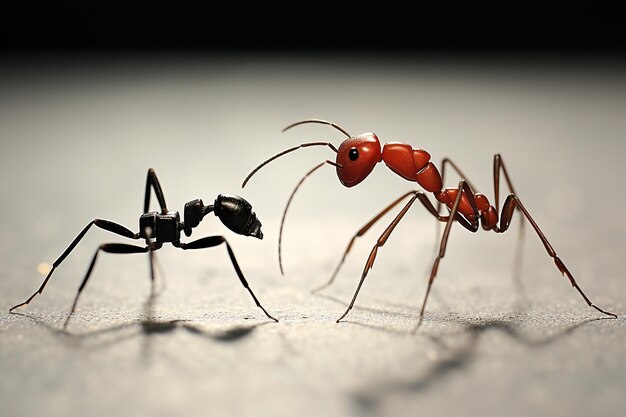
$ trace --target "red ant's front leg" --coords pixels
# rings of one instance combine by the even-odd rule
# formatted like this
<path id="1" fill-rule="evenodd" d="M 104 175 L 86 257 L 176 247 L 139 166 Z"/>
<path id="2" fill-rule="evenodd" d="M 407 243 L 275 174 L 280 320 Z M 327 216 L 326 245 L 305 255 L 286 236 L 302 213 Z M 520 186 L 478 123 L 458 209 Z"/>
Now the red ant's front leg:
<path id="1" fill-rule="evenodd" d="M 347 309 L 341 317 L 336 322 L 340 322 L 349 312 L 352 308 L 358 295 L 368 271 L 372 268 L 379 248 L 383 246 L 395 228 L 418 197 L 419 195 L 423 195 L 420 191 L 416 191 L 414 196 L 412 197 L 384 231 L 379 238 L 371 251 L 361 276 L 359 283 L 351 301 Z M 378 216 L 373 219 L 377 220 L 379 216 Z"/>
<path id="2" fill-rule="evenodd" d="M 426 209 L 440 222 L 448 222 L 449 216 L 440 215 L 433 204 L 423 192 L 419 191 L 409 191 L 396 199 L 381 211 L 355 233 L 349 242 L 338 264 L 329 280 L 324 284 L 312 290 L 312 293 L 316 293 L 328 287 L 333 283 L 347 256 L 351 250 L 357 238 L 359 238 L 366 234 L 369 229 L 375 225 L 378 221 L 407 197 L 411 195 L 417 195 L 417 197 Z M 457 214 L 457 219 L 463 226 L 469 230 L 472 230 L 472 226 L 462 217 Z"/>
<path id="3" fill-rule="evenodd" d="M 407 197 L 416 193 L 415 191 L 411 191 L 404 194 L 395 200 L 375 216 L 367 223 L 356 232 L 349 242 L 340 261 L 334 271 L 328 282 L 312 290 L 312 293 L 316 293 L 324 289 L 332 284 L 336 277 L 348 254 L 352 248 L 357 238 L 361 237 L 379 220 Z"/>
<path id="4" fill-rule="evenodd" d="M 354 240 L 363 234 L 377 221 L 393 207 L 409 195 L 414 194 L 412 198 L 406 204 L 380 236 L 370 253 L 357 288 L 347 309 L 337 322 L 342 321 L 353 307 L 366 276 L 369 271 L 373 266 L 377 253 L 378 249 L 384 245 L 397 225 L 408 211 L 417 198 L 430 213 L 440 221 L 446 221 L 447 225 L 444 234 L 444 240 L 447 242 L 449 231 L 449 226 L 452 221 L 456 220 L 464 227 L 471 231 L 475 232 L 478 228 L 478 223 L 472 224 L 457 213 L 457 207 L 463 190 L 470 195 L 469 199 L 470 203 L 477 213 L 477 209 L 471 190 L 463 180 L 459 190 L 455 204 L 449 216 L 442 216 L 438 214 L 435 207 L 425 194 L 421 191 L 413 191 L 404 195 L 398 199 L 376 216 L 357 233 L 350 242 L 344 255 L 344 259 L 350 249 Z M 432 285 L 432 276 L 428 286 Z M 341 266 L 342 260 L 337 269 Z M 443 251 L 445 252 L 445 243 Z M 437 258 L 436 263 L 440 261 Z"/>

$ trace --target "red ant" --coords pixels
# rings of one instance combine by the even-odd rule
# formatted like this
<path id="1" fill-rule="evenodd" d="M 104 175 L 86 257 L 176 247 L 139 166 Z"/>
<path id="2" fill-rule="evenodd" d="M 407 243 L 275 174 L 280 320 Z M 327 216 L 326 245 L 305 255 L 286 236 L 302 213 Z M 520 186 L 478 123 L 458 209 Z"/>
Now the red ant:
<path id="1" fill-rule="evenodd" d="M 454 162 L 447 158 L 443 158 L 441 175 L 432 161 L 429 152 L 404 143 L 390 142 L 381 147 L 378 137 L 371 132 L 353 136 L 337 124 L 319 119 L 310 119 L 294 123 L 284 128 L 283 132 L 296 126 L 311 123 L 329 125 L 343 133 L 347 137 L 338 148 L 328 142 L 309 142 L 287 149 L 268 159 L 253 170 L 244 180 L 242 188 L 257 171 L 277 158 L 301 148 L 316 146 L 327 146 L 337 154 L 335 162 L 327 160 L 319 164 L 306 173 L 294 189 L 284 210 L 279 239 L 279 263 L 282 274 L 281 243 L 284 220 L 293 196 L 306 178 L 326 163 L 334 166 L 340 182 L 347 187 L 352 187 L 363 181 L 381 160 L 396 174 L 409 181 L 417 182 L 424 190 L 433 194 L 437 202 L 436 207 L 422 190 L 410 191 L 399 197 L 362 227 L 351 239 L 336 270 L 328 282 L 314 291 L 318 291 L 331 284 L 356 238 L 361 236 L 382 217 L 409 196 L 412 196 L 380 236 L 370 253 L 353 297 L 347 309 L 337 322 L 341 321 L 352 308 L 368 272 L 372 268 L 379 248 L 383 246 L 395 228 L 417 199 L 439 222 L 445 222 L 445 227 L 431 272 L 416 328 L 422 323 L 427 300 L 441 260 L 444 256 L 452 224 L 456 221 L 471 232 L 476 233 L 480 226 L 486 231 L 501 233 L 508 231 L 515 208 L 519 210 L 532 226 L 561 273 L 567 276 L 571 284 L 580 294 L 587 304 L 604 314 L 616 318 L 618 316 L 594 305 L 581 289 L 570 272 L 555 251 L 517 195 L 501 156 L 495 154 L 493 165 L 495 208 L 484 194 L 478 193 Z M 446 164 L 456 171 L 462 179 L 456 188 L 443 188 Z M 503 173 L 510 192 L 499 211 L 500 173 Z M 442 204 L 448 208 L 448 215 L 439 214 Z"/>

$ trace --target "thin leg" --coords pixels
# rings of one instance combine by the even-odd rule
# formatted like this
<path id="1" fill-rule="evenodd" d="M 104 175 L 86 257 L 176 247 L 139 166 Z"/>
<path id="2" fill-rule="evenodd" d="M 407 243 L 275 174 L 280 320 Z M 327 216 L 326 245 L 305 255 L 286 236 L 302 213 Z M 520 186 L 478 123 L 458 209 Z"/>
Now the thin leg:
<path id="1" fill-rule="evenodd" d="M 271 316 L 260 303 L 250 287 L 241 270 L 230 245 L 223 236 L 211 236 L 203 238 L 187 243 L 177 243 L 179 247 L 185 250 L 192 249 L 203 249 L 217 246 L 221 244 L 225 244 L 231 261 L 236 272 L 242 284 L 248 291 L 252 297 L 256 305 L 264 312 L 267 317 L 276 322 L 278 322 L 278 320 Z"/>
<path id="2" fill-rule="evenodd" d="M 505 201 L 503 205 L 500 222 L 500 227 L 495 231 L 499 233 L 504 233 L 508 228 L 516 206 L 529 222 L 544 245 L 544 246 L 550 257 L 554 259 L 555 264 L 562 274 L 567 276 L 571 284 L 579 293 L 589 306 L 606 315 L 617 318 L 616 314 L 604 310 L 594 305 L 578 285 L 573 276 L 557 255 L 555 251 L 539 227 L 530 214 L 516 195 L 510 194 Z"/>
<path id="3" fill-rule="evenodd" d="M 500 176 L 500 172 L 504 173 L 505 180 L 511 194 L 517 195 L 500 154 L 496 154 L 494 157 L 493 169 L 494 185 L 495 208 L 498 213 L 499 211 L 499 196 Z M 523 223 L 523 217 L 521 217 L 522 221 Z"/>
<path id="4" fill-rule="evenodd" d="M 333 273 L 328 282 L 312 291 L 314 293 L 318 292 L 332 284 L 352 247 L 356 239 L 363 236 L 365 233 L 385 215 L 407 197 L 417 193 L 414 191 L 410 191 L 399 197 L 380 212 L 360 229 L 356 233 L 351 239 L 348 244 L 339 263 Z"/>
<path id="5" fill-rule="evenodd" d="M 144 203 L 144 207 L 143 214 L 148 213 L 150 204 L 151 191 L 151 187 L 153 188 L 158 201 L 162 212 L 166 214 L 167 209 L 163 192 L 161 186 L 154 170 L 151 167 L 148 171 L 146 183 L 145 198 Z"/>
<path id="6" fill-rule="evenodd" d="M 143 214 L 148 213 L 150 205 L 151 192 L 151 188 L 153 189 L 160 206 L 162 213 L 167 213 L 168 209 L 167 209 L 163 191 L 162 190 L 160 183 L 154 169 L 150 168 L 147 174 Z M 149 258 L 150 274 L 152 290 L 154 289 L 155 282 L 154 261 L 154 256 L 152 248 L 150 244 L 150 239 L 146 239 L 146 244 L 149 248 Z"/>
<path id="7" fill-rule="evenodd" d="M 43 282 L 37 291 L 32 294 L 27 300 L 14 306 L 9 310 L 10 312 L 19 307 L 26 305 L 28 305 L 35 296 L 42 293 L 51 276 L 55 270 L 71 252 L 77 245 L 93 225 L 95 225 L 100 228 L 127 238 L 135 239 L 139 239 L 139 235 L 134 233 L 122 225 L 106 220 L 100 219 L 96 219 L 92 221 L 83 229 L 69 246 L 54 263 Z"/>
<path id="8" fill-rule="evenodd" d="M 499 197 L 500 181 L 500 173 L 502 172 L 509 190 L 509 193 L 517 195 L 503 160 L 500 154 L 495 154 L 493 162 L 494 194 L 496 212 L 499 212 L 499 207 L 500 201 Z M 524 216 L 519 216 L 519 231 L 514 258 L 513 265 L 514 274 L 513 275 L 515 285 L 521 293 L 522 290 L 521 269 L 523 261 L 523 243 L 525 235 Z"/>
<path id="9" fill-rule="evenodd" d="M 151 248 L 148 250 L 149 256 L 150 276 L 151 280 L 151 286 L 154 290 L 155 280 L 155 274 L 154 270 L 155 268 L 154 261 L 155 263 L 154 256 L 154 252 Z"/>
<path id="10" fill-rule="evenodd" d="M 459 183 L 458 192 L 443 233 L 441 240 L 438 254 L 433 264 L 426 291 L 421 308 L 418 323 L 415 328 L 414 331 L 421 325 L 423 318 L 427 301 L 435 278 L 437 273 L 439 264 L 441 260 L 445 255 L 448 240 L 452 225 L 455 219 L 460 201 L 463 194 L 466 194 L 472 208 L 476 217 L 478 217 L 478 212 L 473 195 L 475 194 L 464 179 Z M 478 229 L 478 222 L 476 222 L 470 230 L 475 233 Z"/>
<path id="11" fill-rule="evenodd" d="M 107 244 L 102 244 L 96 251 L 93 257 L 86 274 L 78 290 L 69 314 L 64 324 L 64 328 L 66 328 L 76 308 L 79 297 L 86 285 L 90 277 L 96 262 L 99 252 L 102 251 L 109 253 L 121 254 L 144 253 L 148 251 L 149 247 L 141 247 L 132 245 L 117 243 L 109 243 Z"/>
<path id="12" fill-rule="evenodd" d="M 493 169 L 494 185 L 494 190 L 495 206 L 496 212 L 499 212 L 499 204 L 500 172 L 504 173 L 504 177 L 508 187 L 511 194 L 518 195 L 513 186 L 506 168 L 500 154 L 496 154 L 494 157 Z M 520 216 L 520 232 L 518 241 L 518 245 L 521 245 L 524 235 L 524 216 Z M 516 263 L 520 262 L 520 260 L 516 258 Z"/>
<path id="13" fill-rule="evenodd" d="M 352 309 L 356 299 L 369 270 L 372 268 L 379 248 L 383 246 L 397 225 L 401 220 L 421 193 L 422 192 L 415 192 L 415 194 L 407 203 L 384 231 L 379 238 L 371 251 L 363 271 L 358 285 L 351 301 L 347 309 L 341 317 L 337 319 L 337 323 L 341 321 L 349 312 Z"/>
<path id="14" fill-rule="evenodd" d="M 441 165 L 441 172 L 442 184 L 446 185 L 445 184 L 446 172 L 446 167 L 449 165 L 456 173 L 461 179 L 466 181 L 472 190 L 476 191 L 478 190 L 469 180 L 467 175 L 465 175 L 455 162 L 448 158 L 443 158 Z M 436 206 L 436 210 L 439 215 L 441 213 L 441 209 L 442 203 L 437 200 Z M 436 225 L 436 236 L 438 240 L 440 233 L 440 224 L 439 221 Z M 435 245 L 435 255 L 437 252 L 437 248 Z"/>
<path id="15" fill-rule="evenodd" d="M 356 233 L 349 242 L 340 261 L 328 282 L 312 291 L 314 293 L 321 291 L 332 284 L 352 247 L 357 238 L 361 237 L 376 223 L 393 208 L 399 204 L 402 200 L 411 195 L 417 195 L 417 197 L 426 209 L 440 222 L 448 222 L 448 216 L 440 216 L 432 203 L 424 193 L 420 191 L 411 191 L 404 194 L 395 200 L 380 212 L 360 229 Z M 457 220 L 465 227 L 471 230 L 472 226 L 461 216 L 457 216 Z"/>
<path id="16" fill-rule="evenodd" d="M 463 173 L 456 163 L 454 163 L 451 159 L 447 158 L 442 158 L 441 169 L 442 184 L 445 184 L 446 165 L 449 165 L 457 174 L 461 179 L 466 181 L 470 187 L 472 189 L 477 192 L 478 189 L 468 180 L 469 177 Z M 436 207 L 440 207 L 440 202 Z"/>

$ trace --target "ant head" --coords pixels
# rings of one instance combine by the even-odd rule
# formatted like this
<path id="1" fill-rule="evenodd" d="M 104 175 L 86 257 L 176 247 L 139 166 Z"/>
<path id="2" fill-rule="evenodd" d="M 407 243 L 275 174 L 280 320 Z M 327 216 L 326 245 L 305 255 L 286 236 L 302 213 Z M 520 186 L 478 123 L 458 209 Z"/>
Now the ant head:
<path id="1" fill-rule="evenodd" d="M 337 153 L 336 159 L 336 163 L 327 160 L 325 162 L 335 166 L 340 181 L 344 186 L 349 187 L 355 186 L 367 177 L 377 163 L 382 161 L 382 155 L 380 142 L 374 133 L 369 132 L 356 136 L 352 136 L 344 129 L 335 123 L 319 119 L 310 119 L 297 122 L 292 124 L 283 129 L 283 132 L 300 125 L 312 123 L 328 125 L 342 132 L 347 138 L 338 149 L 330 142 L 309 142 L 298 145 L 285 150 L 271 157 L 263 162 L 248 174 L 242 184 L 242 189 L 253 175 L 266 165 L 280 157 L 300 149 L 315 146 L 326 146 Z M 325 164 L 323 163 L 305 175 L 305 178 L 318 168 Z"/>
<path id="2" fill-rule="evenodd" d="M 215 201 L 214 208 L 215 215 L 219 217 L 223 224 L 235 233 L 247 236 L 252 236 L 262 240 L 263 234 L 261 230 L 261 222 L 257 219 L 256 215 L 252 210 L 251 204 L 241 197 L 235 195 L 225 194 L 220 194 Z"/>
<path id="3" fill-rule="evenodd" d="M 372 132 L 368 132 L 348 139 L 343 142 L 338 149 L 336 160 L 337 166 L 336 170 L 339 179 L 344 186 L 349 187 L 355 186 L 367 177 L 377 163 L 382 161 L 381 145 L 376 135 Z"/>

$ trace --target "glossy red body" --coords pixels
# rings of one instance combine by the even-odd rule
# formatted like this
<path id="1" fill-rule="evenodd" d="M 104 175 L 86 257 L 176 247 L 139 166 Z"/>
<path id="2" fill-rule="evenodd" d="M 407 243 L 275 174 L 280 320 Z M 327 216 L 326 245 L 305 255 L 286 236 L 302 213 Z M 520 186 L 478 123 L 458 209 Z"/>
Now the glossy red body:
<path id="1" fill-rule="evenodd" d="M 397 142 L 388 142 L 381 148 L 378 138 L 374 133 L 368 132 L 345 140 L 339 147 L 336 160 L 338 178 L 345 187 L 352 187 L 363 181 L 371 172 L 376 164 L 382 161 L 396 174 L 409 181 L 416 182 L 425 190 L 432 193 L 438 201 L 452 208 L 458 192 L 458 188 L 451 188 L 443 189 L 442 178 L 436 166 L 430 161 L 431 157 L 427 151 L 414 148 L 409 144 Z M 498 220 L 497 212 L 484 195 L 477 193 L 474 196 L 475 205 L 484 228 L 489 229 L 496 225 Z M 459 204 L 458 210 L 464 217 L 473 222 L 478 220 L 468 196 L 464 191 Z"/>
<path id="2" fill-rule="evenodd" d="M 370 173 L 378 162 L 382 160 L 381 148 L 380 143 L 377 137 L 374 133 L 368 132 L 346 140 L 339 147 L 336 160 L 337 166 L 337 175 L 343 185 L 349 187 L 356 185 L 365 179 Z M 350 159 L 350 150 L 356 149 L 358 157 L 355 161 Z"/>

